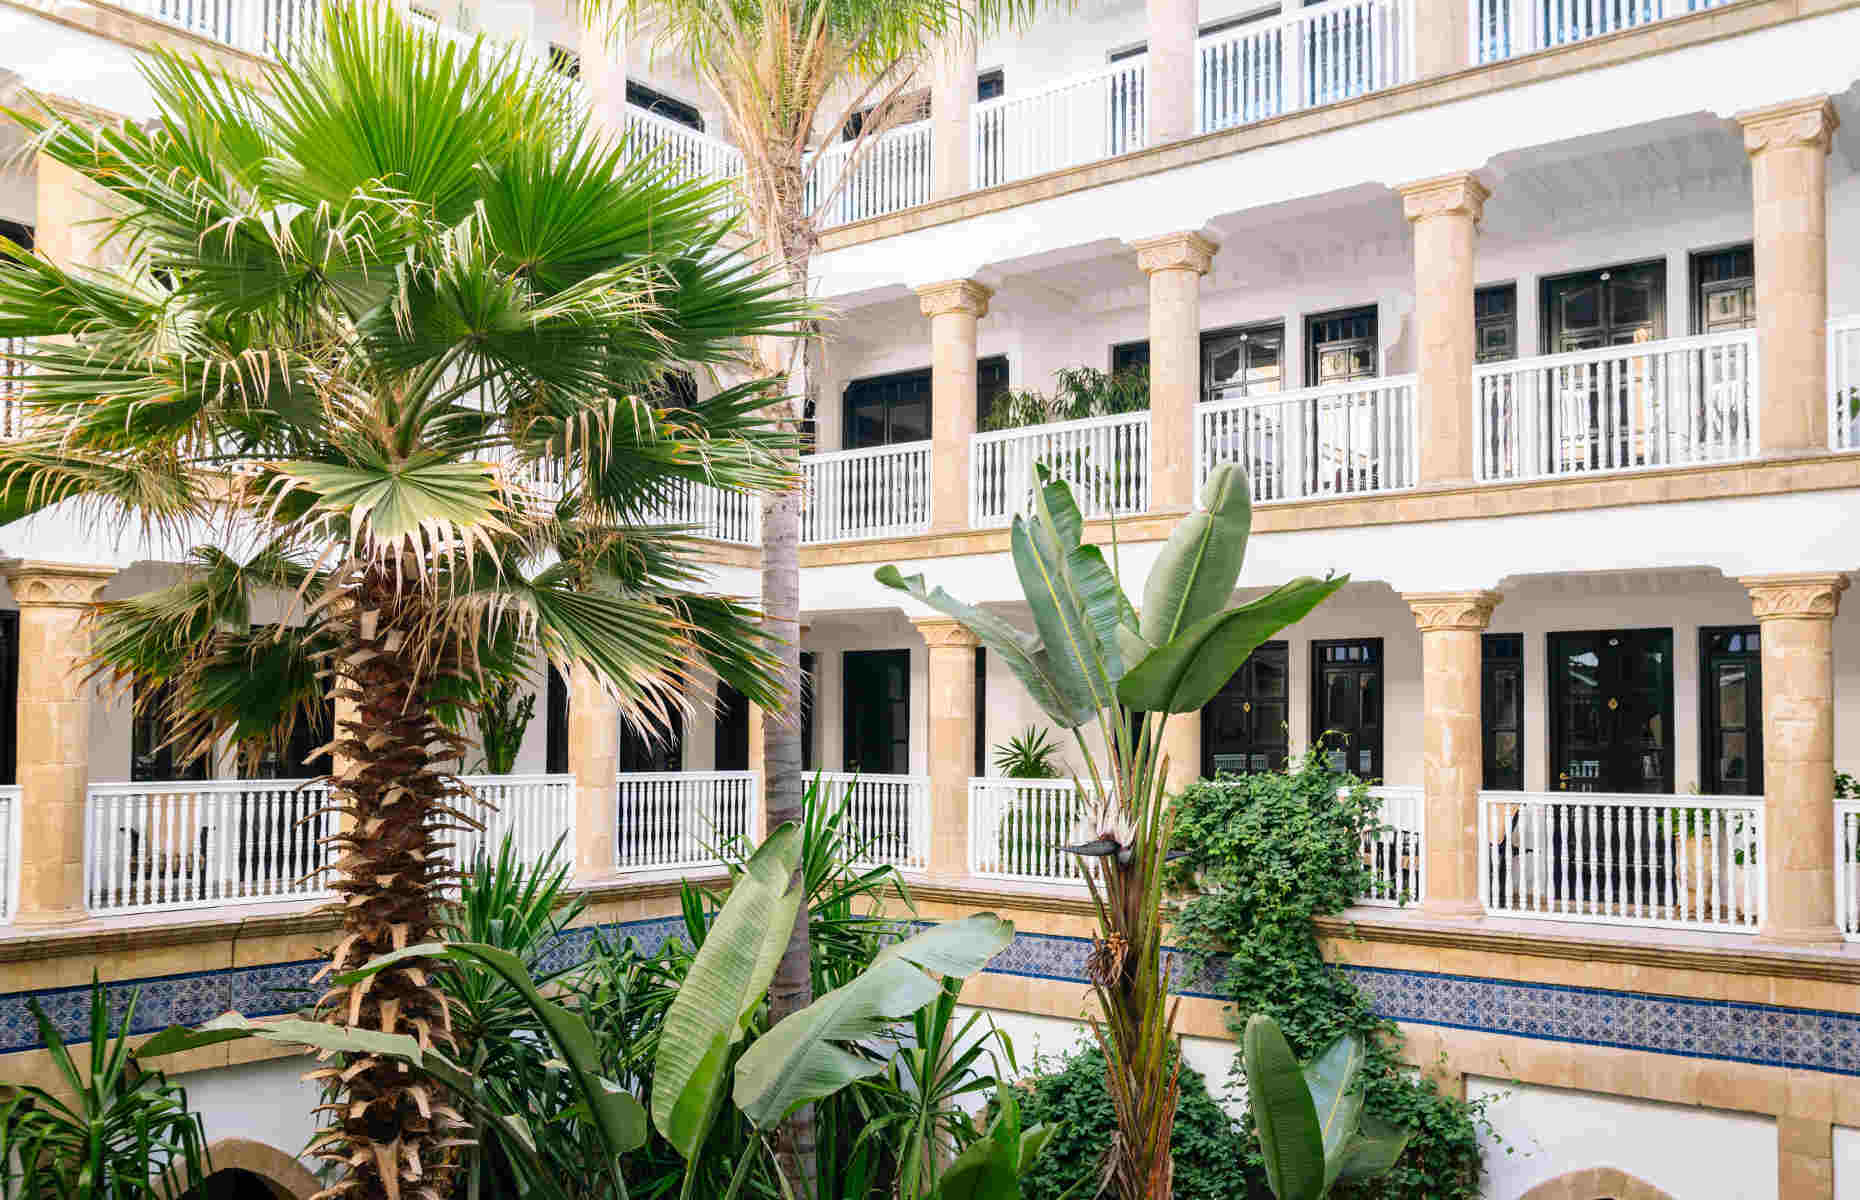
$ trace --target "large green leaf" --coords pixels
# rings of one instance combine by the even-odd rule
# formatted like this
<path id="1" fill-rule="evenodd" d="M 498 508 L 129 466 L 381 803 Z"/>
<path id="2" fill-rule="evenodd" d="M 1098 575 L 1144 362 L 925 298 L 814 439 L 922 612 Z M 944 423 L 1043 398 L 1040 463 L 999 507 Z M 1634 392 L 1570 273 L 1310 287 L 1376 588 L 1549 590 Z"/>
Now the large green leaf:
<path id="1" fill-rule="evenodd" d="M 1248 604 L 1207 617 L 1156 648 L 1127 671 L 1118 689 L 1119 699 L 1130 708 L 1146 711 L 1178 713 L 1198 711 L 1222 689 L 1255 648 L 1297 621 L 1349 581 L 1346 575 L 1323 580 L 1301 577 Z"/>
<path id="2" fill-rule="evenodd" d="M 654 1066 L 652 1119 L 662 1136 L 689 1161 L 703 1143 L 723 1097 L 731 1049 L 742 1040 L 788 942 L 803 896 L 796 874 L 802 851 L 801 828 L 789 823 L 775 830 L 749 860 L 708 932 L 666 1014 Z"/>
<path id="3" fill-rule="evenodd" d="M 1345 1146 L 1337 1167 L 1337 1179 L 1367 1178 L 1384 1174 L 1393 1168 L 1412 1135 L 1412 1131 L 1396 1127 L 1368 1113 L 1363 1113 L 1360 1131 Z"/>
<path id="4" fill-rule="evenodd" d="M 1019 1200 L 1021 1194 L 1014 1150 L 1005 1151 L 993 1138 L 984 1137 L 965 1149 L 944 1172 L 933 1195 L 933 1200 Z"/>
<path id="5" fill-rule="evenodd" d="M 977 636 L 984 646 L 1003 661 L 1039 707 L 1062 728 L 1075 729 L 1096 716 L 1089 703 L 1062 691 L 1053 673 L 1050 657 L 1037 635 L 1025 631 L 983 609 L 957 600 L 941 587 L 929 589 L 923 575 L 904 576 L 895 565 L 888 564 L 875 571 L 876 580 L 956 620 Z"/>
<path id="6" fill-rule="evenodd" d="M 1248 1088 L 1249 1108 L 1257 1127 L 1262 1157 L 1270 1186 L 1277 1200 L 1320 1200 L 1327 1185 L 1323 1140 L 1318 1117 L 1301 1068 L 1275 1020 L 1263 1013 L 1251 1016 L 1243 1035 L 1242 1053 Z"/>
<path id="7" fill-rule="evenodd" d="M 1250 489 L 1244 469 L 1231 464 L 1215 468 L 1203 488 L 1202 508 L 1183 519 L 1172 532 L 1151 569 L 1145 586 L 1140 631 L 1153 646 L 1162 646 L 1192 626 L 1227 607 L 1243 564 L 1251 524 Z"/>
<path id="8" fill-rule="evenodd" d="M 1096 713 L 1110 706 L 1114 698 L 1115 681 L 1109 677 L 1096 630 L 1087 616 L 1068 559 L 1079 542 L 1068 539 L 1070 526 L 1052 521 L 1044 505 L 1033 517 L 1015 517 L 1010 532 L 1010 551 L 1023 594 L 1048 659 L 1050 674 L 1069 704 Z M 1064 483 L 1048 486 L 1067 494 Z"/>
<path id="9" fill-rule="evenodd" d="M 893 959 L 903 959 L 936 974 L 966 978 L 981 969 L 1012 942 L 1015 931 L 1014 924 L 991 913 L 982 913 L 930 926 L 910 938 L 887 946 L 874 959 L 874 966 Z"/>
<path id="10" fill-rule="evenodd" d="M 1339 1038 L 1304 1069 L 1305 1083 L 1318 1119 L 1324 1151 L 1326 1189 L 1335 1182 L 1346 1156 L 1346 1149 L 1356 1135 L 1364 1101 L 1361 1090 L 1355 1086 L 1355 1078 L 1363 1060 L 1363 1045 L 1359 1038 L 1346 1036 Z"/>
<path id="11" fill-rule="evenodd" d="M 886 1068 L 882 1059 L 854 1054 L 835 1043 L 854 1042 L 877 1034 L 932 1002 L 941 992 L 940 986 L 920 969 L 902 960 L 882 962 L 775 1025 L 744 1053 L 737 1066 L 733 1096 L 737 1106 L 759 1130 L 771 1130 L 799 1107 L 826 1097 L 857 1080 L 881 1073 Z"/>

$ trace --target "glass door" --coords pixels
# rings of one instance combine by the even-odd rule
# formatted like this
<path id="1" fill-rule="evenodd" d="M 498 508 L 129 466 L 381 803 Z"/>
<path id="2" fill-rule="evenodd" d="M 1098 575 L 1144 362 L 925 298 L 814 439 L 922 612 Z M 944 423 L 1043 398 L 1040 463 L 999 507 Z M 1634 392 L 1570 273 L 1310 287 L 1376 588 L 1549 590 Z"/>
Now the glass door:
<path id="1" fill-rule="evenodd" d="M 1557 471 L 1565 472 L 1634 465 L 1647 460 L 1642 442 L 1649 424 L 1647 410 L 1652 400 L 1649 358 L 1574 363 L 1554 369 L 1546 397 L 1549 409 L 1543 420 Z M 1542 306 L 1545 353 L 1559 354 L 1656 341 L 1665 336 L 1665 262 L 1656 260 L 1545 279 Z"/>
<path id="2" fill-rule="evenodd" d="M 1762 795 L 1764 787 L 1764 765 L 1762 733 L 1760 630 L 1753 626 L 1701 630 L 1702 790 L 1711 795 Z"/>
<path id="3" fill-rule="evenodd" d="M 1285 641 L 1272 641 L 1257 648 L 1218 694 L 1202 710 L 1202 776 L 1210 779 L 1219 774 L 1277 770 L 1284 766 L 1289 748 L 1288 713 L 1289 650 Z"/>
<path id="4" fill-rule="evenodd" d="M 1376 782 L 1383 777 L 1383 719 L 1382 638 L 1315 642 L 1313 648 L 1312 730 L 1314 741 L 1320 740 L 1332 768 Z"/>
<path id="5" fill-rule="evenodd" d="M 844 653 L 843 694 L 844 770 L 867 774 L 905 775 L 910 773 L 910 652 L 906 650 L 851 651 Z"/>
<path id="6" fill-rule="evenodd" d="M 1670 794 L 1673 790 L 1672 730 L 1673 714 L 1672 630 L 1654 629 L 1550 634 L 1549 645 L 1552 730 L 1552 790 L 1580 792 Z"/>
<path id="7" fill-rule="evenodd" d="M 1482 673 L 1483 778 L 1482 787 L 1486 790 L 1523 790 L 1523 634 L 1488 634 L 1483 636 Z"/>

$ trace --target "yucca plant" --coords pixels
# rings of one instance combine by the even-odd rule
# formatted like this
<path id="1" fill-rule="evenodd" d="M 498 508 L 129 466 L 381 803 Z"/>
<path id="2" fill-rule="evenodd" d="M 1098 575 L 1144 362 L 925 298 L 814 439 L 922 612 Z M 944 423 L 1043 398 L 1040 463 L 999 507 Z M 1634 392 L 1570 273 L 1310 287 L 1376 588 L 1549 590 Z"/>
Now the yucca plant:
<path id="1" fill-rule="evenodd" d="M 0 1198 L 14 1200 L 175 1200 L 203 1184 L 210 1168 L 200 1119 L 189 1111 L 184 1090 L 157 1071 L 143 1069 L 129 1043 L 140 989 L 132 990 L 115 1027 L 111 1026 L 108 991 L 94 977 L 90 993 L 87 1061 L 81 1070 L 59 1031 L 34 999 L 27 1002 L 60 1083 L 58 1092 L 32 1085 L 8 1084 L 0 1104 Z"/>
<path id="2" fill-rule="evenodd" d="M 774 702 L 773 660 L 749 611 L 691 590 L 700 566 L 685 534 L 643 522 L 673 487 L 696 481 L 739 490 L 785 486 L 784 438 L 760 414 L 772 397 L 759 383 L 688 401 L 664 381 L 676 370 L 739 367 L 745 342 L 794 330 L 805 308 L 723 243 L 728 228 L 716 189 L 687 184 L 563 114 L 555 93 L 517 53 L 454 45 L 381 7 L 326 5 L 320 37 L 257 80 L 219 76 L 204 63 L 154 55 L 146 72 L 160 120 L 89 128 L 67 122 L 48 105 L 16 115 L 42 152 L 75 170 L 109 199 L 119 270 L 76 270 L 15 248 L 0 281 L 0 337 L 27 338 L 27 436 L 0 447 L 0 515 L 10 518 L 57 504 L 81 516 L 141 522 L 168 541 L 211 533 L 175 586 L 102 607 L 94 647 L 99 670 L 119 684 L 168 695 L 182 755 L 274 740 L 333 690 L 338 708 L 331 801 L 344 819 L 331 845 L 344 925 L 319 1011 L 334 1025 L 448 1045 L 452 1018 L 429 963 L 416 954 L 360 976 L 361 965 L 433 940 L 441 927 L 445 826 L 457 823 L 467 711 L 488 682 L 522 673 L 537 655 L 594 673 L 632 721 L 662 721 L 691 673 L 709 670 L 756 702 Z M 343 1171 L 330 1194 L 362 1200 L 448 1195 L 463 1126 L 431 1081 L 397 1062 L 347 1050 L 316 1073 L 335 1090 L 314 1150 Z M 289 619 L 254 630 L 254 605 L 283 599 Z"/>
<path id="3" fill-rule="evenodd" d="M 1053 724 L 1072 731 L 1083 772 L 1074 779 L 1088 813 L 1071 851 L 1098 863 L 1086 873 L 1100 925 L 1086 965 L 1102 1015 L 1092 1021 L 1108 1063 L 1107 1078 L 1119 1125 L 1108 1177 L 1123 1200 L 1170 1200 L 1171 1141 L 1180 1057 L 1162 962 L 1161 892 L 1174 822 L 1163 790 L 1169 764 L 1161 749 L 1170 714 L 1198 711 L 1222 688 L 1255 648 L 1310 612 L 1348 579 L 1294 579 L 1246 605 L 1230 606 L 1250 533 L 1251 511 L 1247 478 L 1241 468 L 1224 465 L 1210 474 L 1199 510 L 1181 521 L 1159 553 L 1147 580 L 1140 617 L 1099 546 L 1084 543 L 1084 522 L 1068 484 L 1036 478 L 1033 513 L 1015 518 L 1011 528 L 1011 553 L 1035 627 L 1030 632 L 887 565 L 877 571 L 877 580 L 961 622 L 1006 663 Z M 1080 731 L 1089 723 L 1101 732 L 1102 757 Z"/>

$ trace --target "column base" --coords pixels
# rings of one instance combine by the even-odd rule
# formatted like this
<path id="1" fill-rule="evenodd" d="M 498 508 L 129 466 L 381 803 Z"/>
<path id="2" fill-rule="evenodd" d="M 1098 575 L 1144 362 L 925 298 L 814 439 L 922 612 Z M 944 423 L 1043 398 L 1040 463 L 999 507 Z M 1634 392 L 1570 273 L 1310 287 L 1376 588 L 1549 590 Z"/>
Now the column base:
<path id="1" fill-rule="evenodd" d="M 1834 947 L 1844 944 L 1845 938 L 1839 929 L 1831 925 L 1826 927 L 1821 927 L 1794 929 L 1766 926 L 1759 928 L 1758 941 L 1792 947 Z"/>
<path id="2" fill-rule="evenodd" d="M 1419 910 L 1424 916 L 1464 920 L 1482 918 L 1485 914 L 1483 906 L 1479 901 L 1426 899 L 1419 906 Z"/>
<path id="3" fill-rule="evenodd" d="M 83 923 L 89 920 L 91 915 L 85 908 L 24 911 L 15 914 L 11 920 L 13 926 L 20 929 L 43 929 L 64 927 Z"/>

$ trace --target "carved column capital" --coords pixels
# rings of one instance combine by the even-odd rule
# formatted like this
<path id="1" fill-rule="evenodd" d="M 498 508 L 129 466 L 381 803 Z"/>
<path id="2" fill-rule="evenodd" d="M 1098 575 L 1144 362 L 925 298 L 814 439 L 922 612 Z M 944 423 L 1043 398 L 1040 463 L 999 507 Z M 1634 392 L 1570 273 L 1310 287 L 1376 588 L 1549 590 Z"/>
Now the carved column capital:
<path id="1" fill-rule="evenodd" d="M 1759 622 L 1777 619 L 1816 619 L 1831 620 L 1838 613 L 1840 594 L 1850 585 L 1847 576 L 1838 572 L 1742 576 L 1738 581 L 1750 594 L 1753 614 Z"/>
<path id="2" fill-rule="evenodd" d="M 100 601 L 105 588 L 118 571 L 113 567 L 32 560 L 12 560 L 2 566 L 18 607 L 54 607 L 87 608 Z"/>
<path id="3" fill-rule="evenodd" d="M 1472 172 L 1457 172 L 1400 185 L 1396 190 L 1402 195 L 1404 215 L 1410 223 L 1442 216 L 1465 216 L 1476 222 L 1482 219 L 1484 203 L 1491 193 Z"/>
<path id="4" fill-rule="evenodd" d="M 1451 592 L 1402 593 L 1402 598 L 1409 604 L 1420 632 L 1461 631 L 1483 632 L 1488 627 L 1494 610 L 1503 598 L 1500 592 L 1486 590 Z"/>
<path id="5" fill-rule="evenodd" d="M 1827 96 L 1820 95 L 1740 113 L 1735 118 L 1743 129 L 1745 149 L 1752 157 L 1770 149 L 1797 147 L 1817 148 L 1826 153 L 1831 147 L 1831 137 L 1839 123 L 1838 114 Z"/>
<path id="6" fill-rule="evenodd" d="M 955 313 L 967 313 L 979 318 L 987 316 L 992 289 L 972 279 L 953 279 L 916 288 L 922 315 L 930 317 Z"/>
<path id="7" fill-rule="evenodd" d="M 978 637 L 960 622 L 947 618 L 925 618 L 912 620 L 914 625 L 930 649 L 944 648 L 975 648 L 981 644 Z"/>
<path id="8" fill-rule="evenodd" d="M 1196 232 L 1187 231 L 1134 240 L 1128 243 L 1137 253 L 1139 267 L 1147 276 L 1160 271 L 1189 270 L 1204 275 L 1211 271 L 1212 258 L 1219 248 L 1217 244 Z"/>

